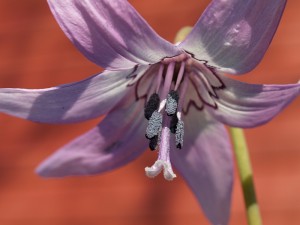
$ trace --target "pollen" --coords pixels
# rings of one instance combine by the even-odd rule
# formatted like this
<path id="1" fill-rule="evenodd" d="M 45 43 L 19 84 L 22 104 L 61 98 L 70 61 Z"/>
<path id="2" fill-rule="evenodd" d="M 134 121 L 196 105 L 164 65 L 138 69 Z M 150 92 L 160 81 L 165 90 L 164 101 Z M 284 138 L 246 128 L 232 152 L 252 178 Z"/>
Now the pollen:
<path id="1" fill-rule="evenodd" d="M 173 114 L 171 118 L 170 125 L 170 129 L 171 133 L 175 134 L 176 133 L 176 129 L 178 121 L 177 115 L 175 114 Z"/>
<path id="2" fill-rule="evenodd" d="M 165 110 L 168 116 L 171 116 L 175 114 L 176 113 L 178 104 L 179 96 L 177 92 L 178 91 L 171 90 L 173 91 L 170 91 L 167 97 L 166 105 L 166 109 Z"/>
<path id="3" fill-rule="evenodd" d="M 152 115 L 154 112 L 154 111 L 158 110 L 160 103 L 160 99 L 158 94 L 157 93 L 153 93 L 150 97 L 150 98 L 146 105 L 145 104 L 144 113 L 146 119 L 149 120 Z"/>
<path id="4" fill-rule="evenodd" d="M 150 139 L 158 135 L 162 127 L 162 116 L 158 111 L 154 111 L 149 119 L 148 125 L 146 129 L 146 138 Z"/>
<path id="5" fill-rule="evenodd" d="M 176 127 L 175 139 L 176 143 L 176 147 L 179 149 L 181 149 L 183 145 L 184 129 L 184 122 L 181 120 L 179 120 Z"/>

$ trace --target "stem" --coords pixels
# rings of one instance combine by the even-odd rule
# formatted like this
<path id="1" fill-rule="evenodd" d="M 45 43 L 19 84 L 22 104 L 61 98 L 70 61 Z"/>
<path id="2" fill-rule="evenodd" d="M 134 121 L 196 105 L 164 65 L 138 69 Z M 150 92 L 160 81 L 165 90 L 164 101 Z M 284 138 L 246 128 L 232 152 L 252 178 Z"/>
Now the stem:
<path id="1" fill-rule="evenodd" d="M 251 166 L 251 163 L 248 151 L 246 140 L 242 129 L 238 128 L 230 128 L 230 132 L 232 137 L 237 164 L 242 188 L 246 207 L 248 224 L 251 225 L 262 225 L 262 222 L 258 204 L 256 198 L 255 190 L 254 185 L 253 178 L 253 174 Z"/>

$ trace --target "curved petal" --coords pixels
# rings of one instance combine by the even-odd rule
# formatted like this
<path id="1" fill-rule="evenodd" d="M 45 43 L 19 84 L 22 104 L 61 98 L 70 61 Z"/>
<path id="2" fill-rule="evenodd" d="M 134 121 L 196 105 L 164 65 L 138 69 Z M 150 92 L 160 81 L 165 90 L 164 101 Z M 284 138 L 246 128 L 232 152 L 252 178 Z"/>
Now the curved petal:
<path id="1" fill-rule="evenodd" d="M 171 161 L 183 176 L 194 193 L 202 207 L 203 210 L 209 220 L 215 225 L 227 225 L 228 223 L 231 201 L 231 196 L 233 180 L 233 161 L 230 142 L 228 135 L 224 126 L 216 121 L 212 120 L 210 116 L 203 111 L 197 111 L 193 107 L 184 119 L 186 124 L 185 129 L 185 138 L 183 148 L 182 150 L 175 150 L 171 152 Z"/>
<path id="2" fill-rule="evenodd" d="M 74 140 L 70 143 L 63 147 L 43 162 L 37 169 L 38 174 L 45 177 L 59 177 L 77 175 L 89 175 L 96 174 L 115 169 L 124 165 L 132 161 L 148 148 L 144 135 L 146 127 L 146 123 L 143 117 L 142 109 L 143 107 L 143 101 L 134 102 L 132 97 L 125 105 L 117 107 L 107 115 L 99 125 L 85 134 Z"/>
<path id="3" fill-rule="evenodd" d="M 100 74 L 79 82 L 46 89 L 26 89 L 4 88 L 0 89 L 0 112 L 37 122 L 50 123 L 70 123 L 88 120 L 99 116 L 105 114 L 115 106 L 128 92 L 131 89 L 128 84 L 132 79 L 131 77 L 139 76 L 143 75 L 148 68 L 147 66 L 141 66 L 140 68 L 122 71 L 105 71 Z"/>
<path id="4" fill-rule="evenodd" d="M 234 74 L 242 74 L 250 71 L 259 63 L 266 51 L 278 26 L 280 20 L 287 0 L 250 0 L 246 1 L 236 0 L 214 0 L 205 11 L 196 24 L 192 31 L 179 46 L 194 54 L 196 58 L 207 61 L 210 65 L 221 69 L 226 72 Z"/>
<path id="5" fill-rule="evenodd" d="M 217 90 L 218 99 L 216 100 L 218 107 L 216 110 L 212 109 L 208 109 L 217 120 L 230 126 L 245 128 L 253 127 L 261 125 L 267 122 L 279 113 L 294 99 L 300 94 L 300 83 L 296 84 L 282 85 L 261 85 L 249 84 L 234 80 L 227 77 L 223 76 L 222 79 L 226 87 L 225 89 Z"/>
<path id="6" fill-rule="evenodd" d="M 121 69 L 133 67 L 136 64 L 146 64 L 158 62 L 163 58 L 167 56 L 173 56 L 179 54 L 179 50 L 175 46 L 158 36 L 142 17 L 136 11 L 126 0 L 100 0 L 96 1 L 92 0 L 48 0 L 51 9 L 57 21 L 66 35 L 81 52 L 89 59 L 93 62 L 107 69 Z"/>

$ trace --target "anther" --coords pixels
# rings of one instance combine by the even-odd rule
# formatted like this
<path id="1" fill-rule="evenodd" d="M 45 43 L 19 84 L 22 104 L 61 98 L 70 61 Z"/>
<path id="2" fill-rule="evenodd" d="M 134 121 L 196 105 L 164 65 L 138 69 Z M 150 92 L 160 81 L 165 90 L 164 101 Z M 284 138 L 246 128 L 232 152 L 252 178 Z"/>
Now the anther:
<path id="1" fill-rule="evenodd" d="M 171 118 L 170 125 L 170 129 L 171 133 L 175 134 L 176 133 L 176 129 L 178 121 L 178 118 L 176 114 L 173 114 Z"/>
<path id="2" fill-rule="evenodd" d="M 152 151 L 156 150 L 158 145 L 159 135 L 156 135 L 152 138 L 150 138 L 149 145 L 150 150 Z"/>
<path id="3" fill-rule="evenodd" d="M 149 120 L 151 116 L 155 110 L 158 110 L 160 103 L 160 99 L 158 94 L 157 93 L 153 93 L 155 94 L 152 94 L 144 109 L 144 114 L 146 119 Z"/>
<path id="4" fill-rule="evenodd" d="M 154 111 L 149 119 L 148 125 L 146 129 L 146 138 L 150 139 L 159 134 L 162 128 L 162 116 L 158 111 Z"/>
<path id="5" fill-rule="evenodd" d="M 184 122 L 181 120 L 179 120 L 176 127 L 175 139 L 176 145 L 177 148 L 180 149 L 183 147 L 183 143 L 184 131 Z"/>
<path id="6" fill-rule="evenodd" d="M 151 151 L 157 150 L 161 140 L 161 130 L 160 128 L 158 135 L 156 135 L 152 138 L 148 139 L 150 140 L 149 143 L 149 147 Z"/>
<path id="7" fill-rule="evenodd" d="M 171 90 L 167 96 L 166 107 L 166 109 L 165 110 L 168 116 L 170 116 L 176 113 L 178 104 L 179 96 L 177 92 L 173 90 L 172 91 Z"/>

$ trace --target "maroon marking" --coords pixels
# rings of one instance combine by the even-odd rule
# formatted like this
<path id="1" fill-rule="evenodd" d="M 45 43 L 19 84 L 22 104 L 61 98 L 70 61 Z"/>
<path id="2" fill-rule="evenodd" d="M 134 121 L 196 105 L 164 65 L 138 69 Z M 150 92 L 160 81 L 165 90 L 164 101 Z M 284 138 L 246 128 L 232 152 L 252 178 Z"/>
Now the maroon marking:
<path id="1" fill-rule="evenodd" d="M 218 107 L 216 103 L 214 102 L 216 104 L 212 105 L 204 100 L 199 92 L 197 87 L 195 83 L 194 83 L 192 79 L 189 78 L 191 82 L 194 87 L 194 88 L 196 91 L 198 97 L 205 105 L 209 105 L 207 106 L 214 108 L 212 109 L 217 109 Z"/>
<path id="2" fill-rule="evenodd" d="M 137 73 L 136 72 L 138 68 L 138 65 L 135 65 L 132 72 L 126 76 L 126 79 L 131 79 L 131 81 L 135 81 L 133 80 L 137 77 Z M 127 85 L 127 87 L 133 86 L 135 83 L 135 82 L 130 83 L 130 81 Z"/>
<path id="3" fill-rule="evenodd" d="M 187 105 L 186 109 L 185 111 L 183 107 L 182 110 L 182 111 L 185 116 L 187 115 L 189 111 L 191 106 L 194 106 L 196 110 L 201 111 L 204 109 L 204 105 L 203 104 L 200 106 L 198 106 L 196 102 L 193 100 L 189 100 L 188 104 Z"/>

